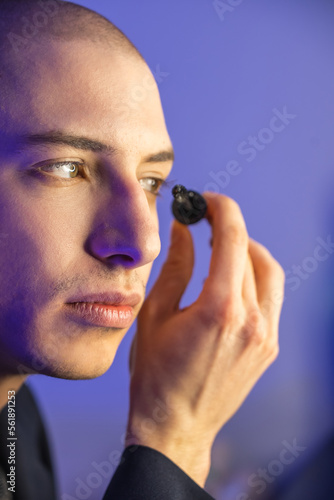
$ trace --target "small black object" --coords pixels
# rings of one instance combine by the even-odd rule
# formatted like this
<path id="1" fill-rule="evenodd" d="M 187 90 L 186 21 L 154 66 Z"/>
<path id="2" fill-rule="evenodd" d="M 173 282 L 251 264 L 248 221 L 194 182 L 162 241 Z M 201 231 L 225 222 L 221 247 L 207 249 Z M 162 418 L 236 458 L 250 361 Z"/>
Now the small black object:
<path id="1" fill-rule="evenodd" d="M 172 211 L 175 218 L 181 223 L 187 225 L 193 224 L 197 222 L 202 219 L 205 215 L 207 208 L 207 204 L 204 198 L 198 192 L 190 190 L 189 191 L 182 185 L 175 185 L 172 190 L 174 198 L 172 205 Z"/>

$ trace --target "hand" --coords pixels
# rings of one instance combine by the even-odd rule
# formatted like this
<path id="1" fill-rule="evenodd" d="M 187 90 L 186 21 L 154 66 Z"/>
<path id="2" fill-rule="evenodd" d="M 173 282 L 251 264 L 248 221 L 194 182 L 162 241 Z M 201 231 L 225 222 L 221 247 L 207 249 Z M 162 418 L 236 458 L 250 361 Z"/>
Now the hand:
<path id="1" fill-rule="evenodd" d="M 167 259 L 138 316 L 137 330 L 131 350 L 130 363 L 131 378 L 127 444 L 140 444 L 149 446 L 165 454 L 203 487 L 209 470 L 211 447 L 218 432 L 238 409 L 257 381 L 278 355 L 278 334 L 279 320 L 284 294 L 284 271 L 265 247 L 249 238 L 241 211 L 236 202 L 223 195 L 207 192 L 203 194 L 208 204 L 207 218 L 212 227 L 212 252 L 209 273 L 198 299 L 191 305 L 180 310 L 179 303 L 192 274 L 194 259 L 193 239 L 188 227 L 173 220 L 171 244 Z"/>

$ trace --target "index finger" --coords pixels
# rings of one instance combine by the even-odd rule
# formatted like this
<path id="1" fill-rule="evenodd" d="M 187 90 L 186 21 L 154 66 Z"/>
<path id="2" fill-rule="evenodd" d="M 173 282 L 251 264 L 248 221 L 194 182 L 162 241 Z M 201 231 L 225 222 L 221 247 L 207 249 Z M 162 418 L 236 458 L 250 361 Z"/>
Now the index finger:
<path id="1" fill-rule="evenodd" d="M 202 194 L 207 203 L 207 208 L 206 217 L 212 228 L 213 242 L 209 273 L 197 302 L 205 304 L 213 298 L 223 301 L 229 297 L 240 297 L 240 302 L 242 299 L 242 289 L 248 254 L 248 235 L 245 222 L 238 204 L 234 200 L 224 195 L 210 192 L 206 192 Z"/>

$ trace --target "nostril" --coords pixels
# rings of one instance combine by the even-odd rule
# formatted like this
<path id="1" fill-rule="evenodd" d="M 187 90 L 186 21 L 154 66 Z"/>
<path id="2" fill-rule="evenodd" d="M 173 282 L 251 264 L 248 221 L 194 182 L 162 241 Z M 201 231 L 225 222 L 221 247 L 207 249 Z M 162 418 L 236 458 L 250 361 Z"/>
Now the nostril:
<path id="1" fill-rule="evenodd" d="M 124 261 L 133 262 L 134 259 L 131 257 L 127 255 L 113 255 L 108 258 L 108 260 L 112 260 L 111 259 L 114 261 L 119 260 Z"/>
<path id="2" fill-rule="evenodd" d="M 111 263 L 113 264 L 125 266 L 132 266 L 138 263 L 140 259 L 140 257 L 139 253 L 133 250 L 129 251 L 125 253 L 114 253 L 106 258 L 106 261 Z"/>
<path id="3" fill-rule="evenodd" d="M 156 257 L 157 240 L 157 234 L 145 234 L 148 232 L 139 231 L 136 234 L 134 230 L 131 234 L 124 230 L 124 234 L 114 231 L 100 231 L 95 231 L 85 242 L 85 250 L 90 254 L 107 265 L 115 265 L 124 266 L 128 268 L 133 267 L 138 267 L 152 262 Z"/>

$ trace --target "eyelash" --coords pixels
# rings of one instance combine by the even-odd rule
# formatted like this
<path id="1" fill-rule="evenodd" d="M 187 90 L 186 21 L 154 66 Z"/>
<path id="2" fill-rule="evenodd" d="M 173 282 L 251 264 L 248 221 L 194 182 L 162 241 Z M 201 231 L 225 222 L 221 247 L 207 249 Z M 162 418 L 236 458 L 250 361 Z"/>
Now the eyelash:
<path id="1" fill-rule="evenodd" d="M 148 177 L 143 179 L 145 180 L 149 179 L 156 182 L 159 186 L 154 190 L 149 192 L 157 197 L 162 197 L 162 194 L 160 192 L 161 189 L 165 189 L 171 187 L 174 183 L 174 181 L 167 181 L 163 179 L 152 177 Z M 74 161 L 61 161 L 63 162 L 58 162 L 46 164 L 34 170 L 41 175 L 49 175 L 41 171 L 44 167 L 54 167 L 68 164 L 75 165 L 79 167 L 79 171 L 83 177 L 83 163 Z M 70 178 L 66 179 L 67 178 L 58 178 L 63 182 L 67 182 L 71 180 Z M 74 170 L 68 170 L 69 173 Z M 77 177 L 72 177 L 75 178 Z"/>
<path id="2" fill-rule="evenodd" d="M 144 179 L 149 179 L 153 180 L 158 183 L 158 187 L 156 191 L 150 191 L 154 196 L 158 197 L 162 197 L 161 189 L 171 188 L 170 187 L 175 183 L 172 181 L 167 181 L 163 179 L 151 177 L 146 178 Z"/>

